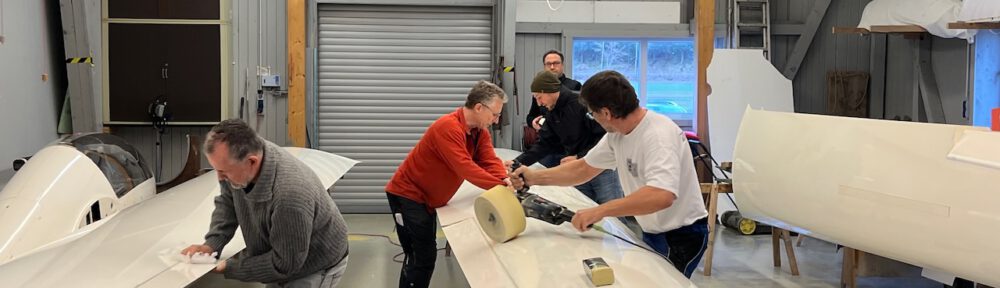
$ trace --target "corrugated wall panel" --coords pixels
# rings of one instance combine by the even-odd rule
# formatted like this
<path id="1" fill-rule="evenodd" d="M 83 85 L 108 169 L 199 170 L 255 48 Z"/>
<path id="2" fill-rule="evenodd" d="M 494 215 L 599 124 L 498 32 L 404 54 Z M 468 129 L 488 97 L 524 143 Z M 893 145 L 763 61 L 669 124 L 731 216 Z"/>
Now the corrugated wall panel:
<path id="1" fill-rule="evenodd" d="M 870 36 L 835 34 L 830 33 L 832 27 L 855 27 L 870 0 L 836 0 L 831 3 L 797 75 L 793 82 L 796 112 L 824 114 L 827 108 L 826 73 L 835 70 L 853 70 L 868 71 L 871 52 Z M 965 77 L 967 70 L 967 54 L 963 40 L 934 38 L 932 54 L 948 123 L 965 124 L 968 120 L 961 117 L 962 102 L 965 98 Z M 913 79 L 913 41 L 898 35 L 890 35 L 888 39 L 886 74 L 886 118 L 897 116 L 912 116 Z M 772 0 L 772 23 L 804 23 L 814 4 L 815 0 Z M 799 36 L 773 36 L 772 46 L 773 52 L 772 62 L 780 69 L 784 67 Z"/>
<path id="2" fill-rule="evenodd" d="M 511 100 L 516 106 L 512 105 L 509 107 L 514 107 L 516 115 L 512 118 L 513 135 L 513 139 L 521 139 L 523 135 L 523 128 L 521 128 L 525 123 L 525 119 L 530 109 L 532 98 L 532 94 L 530 90 L 530 85 L 535 74 L 543 69 L 542 54 L 553 49 L 562 50 L 562 37 L 558 34 L 549 34 L 517 33 L 515 37 L 516 74 L 517 90 L 518 95 L 516 100 Z M 523 150 L 522 143 L 518 140 L 512 147 Z"/>
<path id="3" fill-rule="evenodd" d="M 384 212 L 388 210 L 385 200 L 384 187 L 396 169 L 433 121 L 462 105 L 471 87 L 476 81 L 490 78 L 492 62 L 492 10 L 486 7 L 449 7 L 348 5 L 326 4 L 319 6 L 318 63 L 318 145 L 313 147 L 363 161 L 336 184 L 334 198 L 344 212 Z"/>
<path id="4" fill-rule="evenodd" d="M 796 112 L 826 114 L 826 75 L 829 70 L 868 70 L 868 61 L 870 54 L 870 40 L 865 36 L 831 34 L 832 27 L 852 27 L 857 25 L 865 6 L 871 0 L 837 0 L 832 2 L 818 29 L 808 52 L 802 62 L 801 67 L 793 82 Z M 773 0 L 771 7 L 771 15 L 772 23 L 804 23 L 815 1 L 811 0 Z M 784 68 L 799 36 L 772 36 L 773 62 L 778 69 Z"/>

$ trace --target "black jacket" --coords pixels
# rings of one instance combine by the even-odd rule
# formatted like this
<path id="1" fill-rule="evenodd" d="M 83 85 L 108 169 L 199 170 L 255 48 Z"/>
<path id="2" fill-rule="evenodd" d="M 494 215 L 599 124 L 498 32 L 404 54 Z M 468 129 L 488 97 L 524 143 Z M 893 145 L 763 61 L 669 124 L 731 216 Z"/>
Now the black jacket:
<path id="1" fill-rule="evenodd" d="M 525 123 L 530 127 L 534 119 L 538 116 L 543 114 L 544 107 L 540 107 L 534 97 L 532 95 L 531 100 L 531 107 L 527 116 Z M 559 79 L 563 87 L 576 92 L 579 93 L 582 87 L 581 83 L 575 80 L 569 78 L 562 74 Z"/>
<path id="2" fill-rule="evenodd" d="M 606 132 L 597 122 L 585 116 L 588 111 L 579 101 L 579 94 L 563 86 L 554 108 L 545 115 L 546 120 L 539 132 L 539 140 L 530 149 L 516 158 L 517 161 L 525 165 L 532 165 L 545 156 L 552 154 L 574 155 L 581 158 L 603 137 Z"/>

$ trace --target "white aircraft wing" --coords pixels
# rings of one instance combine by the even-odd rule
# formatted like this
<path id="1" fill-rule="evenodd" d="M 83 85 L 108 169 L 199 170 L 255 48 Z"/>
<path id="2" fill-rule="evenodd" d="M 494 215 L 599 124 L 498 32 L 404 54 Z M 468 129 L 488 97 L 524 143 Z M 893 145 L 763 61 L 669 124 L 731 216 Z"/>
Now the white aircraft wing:
<path id="1" fill-rule="evenodd" d="M 995 165 L 1000 157 L 1000 132 L 989 132 L 980 127 L 919 123 L 747 110 L 737 138 L 733 165 L 734 195 L 743 215 L 756 220 L 925 268 L 944 272 L 989 285 L 999 286 L 1000 248 L 995 242 L 1000 236 L 1000 213 L 996 205 L 1000 202 L 1000 169 Z"/>

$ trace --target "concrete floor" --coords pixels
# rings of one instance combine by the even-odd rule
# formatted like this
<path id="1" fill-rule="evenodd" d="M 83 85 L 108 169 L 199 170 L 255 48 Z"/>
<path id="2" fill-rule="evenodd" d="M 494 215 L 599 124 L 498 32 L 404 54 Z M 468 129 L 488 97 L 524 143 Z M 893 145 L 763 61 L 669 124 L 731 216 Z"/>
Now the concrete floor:
<path id="1" fill-rule="evenodd" d="M 742 236 L 722 227 L 717 240 L 712 277 L 702 277 L 703 268 L 699 268 L 691 279 L 698 287 L 839 287 L 842 255 L 835 245 L 807 237 L 800 247 L 795 248 L 801 276 L 791 276 L 785 261 L 782 268 L 773 267 L 770 235 Z M 383 214 L 354 214 L 345 216 L 351 234 L 350 241 L 350 263 L 339 287 L 396 287 L 401 264 L 391 261 L 392 257 L 401 252 L 400 248 L 389 243 L 386 238 L 361 235 L 356 234 L 388 235 L 397 242 L 390 216 Z M 443 249 L 439 254 L 431 287 L 469 287 L 458 263 L 453 257 L 445 257 Z M 858 287 L 943 287 L 938 283 L 913 274 L 907 277 L 893 278 L 861 277 L 858 281 Z M 212 273 L 195 283 L 190 287 L 264 287 L 260 284 L 244 283 L 224 279 Z M 444 247 L 444 235 L 439 231 L 439 247 Z"/>

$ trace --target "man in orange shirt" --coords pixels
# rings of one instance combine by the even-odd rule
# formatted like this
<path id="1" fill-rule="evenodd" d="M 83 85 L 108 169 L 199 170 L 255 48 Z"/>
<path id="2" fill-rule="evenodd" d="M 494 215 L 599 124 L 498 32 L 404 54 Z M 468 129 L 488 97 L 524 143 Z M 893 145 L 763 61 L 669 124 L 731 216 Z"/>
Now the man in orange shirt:
<path id="1" fill-rule="evenodd" d="M 435 208 L 446 205 L 464 180 L 484 189 L 489 189 L 498 185 L 510 185 L 505 168 L 493 149 L 488 127 L 497 122 L 507 97 L 503 90 L 494 84 L 480 80 L 470 91 L 463 107 L 436 120 L 428 129 L 398 169 L 386 187 L 388 201 L 396 222 L 396 231 L 405 255 L 398 287 L 428 287 L 433 271 L 437 253 Z"/>

